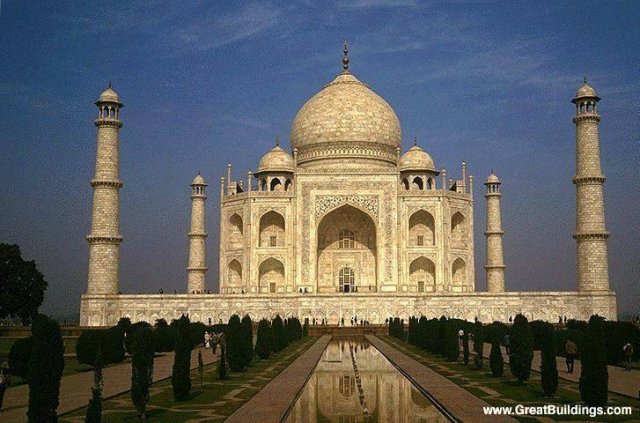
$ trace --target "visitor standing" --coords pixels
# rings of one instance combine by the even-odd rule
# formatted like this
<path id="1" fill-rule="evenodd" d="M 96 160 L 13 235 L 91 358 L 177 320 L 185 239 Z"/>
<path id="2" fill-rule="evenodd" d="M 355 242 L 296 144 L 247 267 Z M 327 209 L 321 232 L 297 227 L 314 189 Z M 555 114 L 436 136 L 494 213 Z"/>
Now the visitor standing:
<path id="1" fill-rule="evenodd" d="M 204 338 L 205 347 L 206 347 L 207 349 L 211 347 L 210 346 L 211 336 L 208 331 L 205 331 Z"/>
<path id="2" fill-rule="evenodd" d="M 623 348 L 624 356 L 625 371 L 631 371 L 631 360 L 634 352 L 633 345 L 629 342 L 627 342 Z"/>
<path id="3" fill-rule="evenodd" d="M 568 373 L 574 373 L 574 361 L 577 355 L 578 349 L 576 344 L 571 340 L 567 340 L 565 347 L 566 360 L 567 370 Z"/>
<path id="4" fill-rule="evenodd" d="M 505 347 L 506 353 L 509 357 L 511 354 L 510 338 L 509 334 L 506 334 L 503 339 L 503 346 Z"/>

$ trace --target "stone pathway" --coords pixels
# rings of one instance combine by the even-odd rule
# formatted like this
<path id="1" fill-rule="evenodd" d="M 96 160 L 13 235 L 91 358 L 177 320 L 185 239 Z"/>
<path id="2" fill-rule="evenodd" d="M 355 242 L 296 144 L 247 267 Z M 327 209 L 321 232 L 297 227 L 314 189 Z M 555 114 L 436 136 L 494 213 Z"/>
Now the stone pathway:
<path id="1" fill-rule="evenodd" d="M 506 416 L 484 416 L 482 408 L 490 405 L 486 402 L 473 395 L 465 389 L 459 386 L 445 377 L 430 369 L 374 336 L 368 335 L 365 337 L 393 364 L 400 369 L 403 374 L 433 397 L 434 400 L 460 421 L 469 422 L 517 422 L 513 418 Z"/>
<path id="2" fill-rule="evenodd" d="M 93 371 L 62 377 L 60 392 L 60 403 L 57 410 L 59 415 L 73 411 L 87 406 L 91 396 L 91 388 L 93 384 Z M 3 423 L 21 423 L 26 421 L 29 392 L 28 384 L 7 389 L 5 395 L 3 409 L 0 419 Z M 105 368 L 103 372 L 104 387 L 103 398 L 107 399 L 131 390 L 131 362 L 122 364 Z M 156 382 L 167 378 L 171 376 L 174 357 L 174 353 L 167 353 L 154 359 L 154 366 L 153 381 Z M 191 363 L 191 369 L 196 368 L 198 351 L 202 351 L 204 365 L 217 361 L 218 357 L 205 348 L 192 350 Z"/>
<path id="3" fill-rule="evenodd" d="M 609 391 L 631 397 L 636 399 L 640 399 L 640 370 L 634 370 L 627 372 L 622 368 L 608 365 L 609 383 Z M 566 363 L 564 357 L 557 357 L 558 377 L 575 382 L 579 382 L 581 370 L 581 365 L 580 360 L 575 360 L 574 365 L 574 373 L 567 373 L 566 368 Z M 534 351 L 534 357 L 532 363 L 532 370 L 536 371 L 540 371 L 541 365 L 541 355 L 540 351 Z M 485 342 L 483 350 L 483 356 L 487 358 L 490 356 L 491 345 Z M 506 354 L 504 347 L 500 347 L 503 353 L 504 362 L 509 364 L 509 358 Z M 470 341 L 470 349 L 473 350 L 472 345 Z"/>
<path id="4" fill-rule="evenodd" d="M 331 338 L 331 335 L 324 335 L 305 352 L 247 402 L 228 418 L 225 422 L 232 423 L 260 423 L 281 422 L 294 403 L 295 399 L 306 383 Z"/>

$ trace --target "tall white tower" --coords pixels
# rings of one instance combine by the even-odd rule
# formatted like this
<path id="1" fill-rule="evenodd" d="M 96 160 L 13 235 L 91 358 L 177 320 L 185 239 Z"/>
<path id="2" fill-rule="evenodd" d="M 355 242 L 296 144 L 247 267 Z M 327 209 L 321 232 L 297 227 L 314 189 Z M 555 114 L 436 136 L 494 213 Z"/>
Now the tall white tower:
<path id="1" fill-rule="evenodd" d="M 119 248 L 122 238 L 119 228 L 119 190 L 123 185 L 119 178 L 119 130 L 122 126 L 119 116 L 119 112 L 123 105 L 109 83 L 108 88 L 100 94 L 99 100 L 95 103 L 99 110 L 99 114 L 94 123 L 97 128 L 97 145 L 95 175 L 90 184 L 94 189 L 91 232 L 87 237 L 89 245 L 89 264 L 87 294 L 119 294 Z"/>
<path id="2" fill-rule="evenodd" d="M 504 233 L 501 227 L 501 204 L 500 181 L 496 175 L 492 172 L 488 177 L 485 183 L 486 189 L 485 193 L 486 203 L 486 259 L 487 291 L 495 293 L 504 292 L 505 288 L 504 277 L 505 267 L 503 257 L 502 237 Z"/>
<path id="3" fill-rule="evenodd" d="M 577 243 L 577 279 L 579 291 L 609 291 L 607 240 L 610 233 L 606 231 L 603 192 L 603 186 L 606 179 L 601 171 L 598 126 L 601 117 L 597 112 L 597 103 L 600 99 L 593 88 L 588 85 L 585 78 L 584 83 L 578 90 L 576 96 L 572 101 L 576 106 L 576 114 L 573 121 L 576 126 L 576 174 L 572 180 L 576 187 L 576 231 L 573 236 Z"/>
<path id="4" fill-rule="evenodd" d="M 192 203 L 191 226 L 189 234 L 190 242 L 189 258 L 187 270 L 188 272 L 188 294 L 202 294 L 205 290 L 205 274 L 207 270 L 205 259 L 206 249 L 205 243 L 207 236 L 205 225 L 205 199 L 206 201 L 205 188 L 207 185 L 203 177 L 198 173 L 191 184 L 191 197 Z"/>

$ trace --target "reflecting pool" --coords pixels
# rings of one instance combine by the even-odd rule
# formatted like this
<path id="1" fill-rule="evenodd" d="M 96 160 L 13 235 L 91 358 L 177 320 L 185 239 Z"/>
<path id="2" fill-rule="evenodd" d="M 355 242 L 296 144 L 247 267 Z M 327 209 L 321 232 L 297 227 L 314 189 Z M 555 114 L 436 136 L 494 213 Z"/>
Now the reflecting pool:
<path id="1" fill-rule="evenodd" d="M 376 348 L 363 338 L 348 340 L 333 340 L 329 343 L 310 378 L 293 407 L 286 422 L 291 423 L 337 422 L 342 423 L 371 422 L 391 423 L 398 422 L 416 423 L 429 422 L 444 422 L 448 421 L 431 402 L 414 387 Z"/>

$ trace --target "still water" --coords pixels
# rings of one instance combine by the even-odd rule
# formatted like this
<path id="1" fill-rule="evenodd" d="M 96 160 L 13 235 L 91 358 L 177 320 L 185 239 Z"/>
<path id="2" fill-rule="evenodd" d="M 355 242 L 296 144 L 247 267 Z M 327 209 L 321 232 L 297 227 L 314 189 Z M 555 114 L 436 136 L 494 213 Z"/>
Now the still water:
<path id="1" fill-rule="evenodd" d="M 351 340 L 333 340 L 329 343 L 315 369 L 288 417 L 287 423 L 322 423 L 326 422 L 349 423 L 363 422 L 400 423 L 446 422 L 448 421 L 429 400 L 418 391 L 376 348 L 363 338 L 356 338 Z"/>

